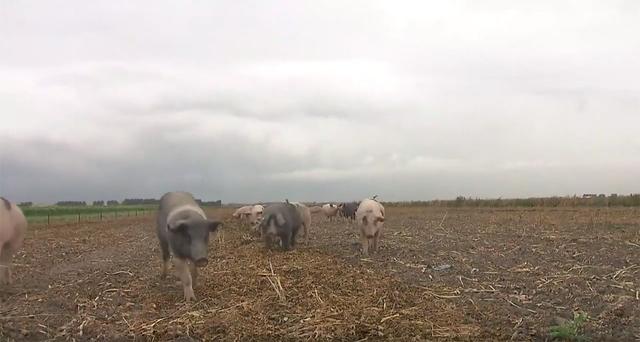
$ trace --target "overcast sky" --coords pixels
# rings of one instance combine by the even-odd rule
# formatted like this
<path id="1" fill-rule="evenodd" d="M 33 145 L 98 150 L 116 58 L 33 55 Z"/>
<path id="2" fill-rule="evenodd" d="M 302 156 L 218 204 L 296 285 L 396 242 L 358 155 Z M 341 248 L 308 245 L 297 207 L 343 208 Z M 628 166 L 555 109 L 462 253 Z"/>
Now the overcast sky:
<path id="1" fill-rule="evenodd" d="M 458 195 L 484 197 L 516 197 L 640 191 L 640 2 L 636 1 L 238 1 L 0 1 L 0 194 L 16 201 L 120 199 L 127 197 L 158 197 L 170 190 L 188 190 L 203 199 L 248 202 L 274 200 L 350 200 L 378 194 L 382 200 L 453 198 Z"/>

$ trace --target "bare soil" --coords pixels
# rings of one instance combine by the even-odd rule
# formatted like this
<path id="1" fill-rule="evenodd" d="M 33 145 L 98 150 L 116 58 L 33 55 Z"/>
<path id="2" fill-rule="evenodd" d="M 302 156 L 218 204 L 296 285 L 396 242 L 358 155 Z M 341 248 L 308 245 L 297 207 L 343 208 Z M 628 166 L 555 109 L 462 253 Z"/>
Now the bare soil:
<path id="1" fill-rule="evenodd" d="M 309 244 L 301 243 L 291 252 L 267 251 L 245 225 L 231 219 L 231 209 L 210 210 L 225 221 L 222 234 L 211 240 L 209 265 L 202 270 L 194 304 L 184 303 L 181 289 L 174 279 L 160 280 L 160 253 L 154 231 L 153 215 L 90 223 L 31 226 L 24 247 L 14 261 L 14 285 L 0 287 L 0 341 L 77 340 L 143 341 L 240 340 L 369 340 L 419 341 L 432 340 L 473 341 L 549 341 L 549 327 L 581 310 L 590 316 L 582 334 L 594 341 L 640 341 L 640 211 L 636 209 L 455 209 L 414 207 L 410 208 L 388 208 L 381 251 L 367 258 L 361 258 L 356 226 L 346 221 L 329 221 L 315 214 Z"/>

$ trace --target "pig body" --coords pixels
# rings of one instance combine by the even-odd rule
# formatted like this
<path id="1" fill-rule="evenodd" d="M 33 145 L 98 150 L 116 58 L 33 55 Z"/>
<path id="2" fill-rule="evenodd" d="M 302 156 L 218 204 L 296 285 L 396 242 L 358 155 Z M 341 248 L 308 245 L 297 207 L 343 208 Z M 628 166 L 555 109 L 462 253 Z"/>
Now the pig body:
<path id="1" fill-rule="evenodd" d="M 355 202 L 351 202 L 347 203 L 343 203 L 339 206 L 341 215 L 343 217 L 353 221 L 354 220 L 356 219 L 356 212 L 359 206 L 359 203 Z"/>
<path id="2" fill-rule="evenodd" d="M 310 212 L 313 214 L 322 213 L 322 207 L 320 206 L 313 206 L 311 207 L 310 208 Z"/>
<path id="3" fill-rule="evenodd" d="M 322 210 L 326 217 L 331 221 L 337 216 L 338 212 L 338 208 L 335 204 L 331 204 L 327 203 L 329 204 L 325 204 L 322 206 Z"/>
<path id="4" fill-rule="evenodd" d="M 376 201 L 371 199 L 365 199 L 360 203 L 356 212 L 356 220 L 360 228 L 361 238 L 362 252 L 364 255 L 368 255 L 369 251 L 375 252 L 378 247 L 382 233 L 385 216 L 385 211 L 383 205 Z"/>
<path id="5" fill-rule="evenodd" d="M 14 254 L 22 247 L 27 227 L 27 221 L 22 211 L 18 206 L 4 198 L 0 196 L 0 285 L 7 284 L 11 284 L 13 281 L 11 264 L 12 264 Z"/>
<path id="6" fill-rule="evenodd" d="M 290 204 L 293 204 L 296 208 L 297 209 L 302 221 L 302 227 L 304 231 L 304 237 L 305 243 L 308 243 L 309 238 L 309 234 L 311 227 L 311 209 L 304 204 L 299 202 L 293 202 Z"/>
<path id="7" fill-rule="evenodd" d="M 221 225 L 220 221 L 207 219 L 204 211 L 200 208 L 191 194 L 186 192 L 169 192 L 162 196 L 157 216 L 157 234 L 162 252 L 163 267 L 162 272 L 162 278 L 166 277 L 168 270 L 168 263 L 171 255 L 173 255 L 173 262 L 183 287 L 184 296 L 186 301 L 195 300 L 193 288 L 196 284 L 198 274 L 197 267 L 204 267 L 208 262 L 208 245 L 210 233 L 215 233 Z"/>
<path id="8" fill-rule="evenodd" d="M 238 209 L 234 212 L 232 216 L 243 221 L 248 221 L 253 227 L 261 220 L 264 209 L 263 205 L 250 205 L 248 206 L 244 206 Z"/>
<path id="9" fill-rule="evenodd" d="M 244 206 L 239 208 L 231 215 L 235 218 L 240 219 L 248 218 L 251 214 L 252 208 L 253 210 L 253 206 Z"/>
<path id="10" fill-rule="evenodd" d="M 296 235 L 303 224 L 300 214 L 296 206 L 287 202 L 285 203 L 278 203 L 270 205 L 265 209 L 263 219 L 259 224 L 259 228 L 265 241 L 265 248 L 270 249 L 276 237 L 280 239 L 283 250 L 288 250 L 295 246 Z"/>

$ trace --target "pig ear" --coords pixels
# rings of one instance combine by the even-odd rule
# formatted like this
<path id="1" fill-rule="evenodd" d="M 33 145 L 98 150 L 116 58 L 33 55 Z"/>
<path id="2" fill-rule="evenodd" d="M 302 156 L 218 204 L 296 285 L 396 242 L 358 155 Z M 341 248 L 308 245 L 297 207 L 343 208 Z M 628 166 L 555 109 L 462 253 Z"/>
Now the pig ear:
<path id="1" fill-rule="evenodd" d="M 210 232 L 214 232 L 216 231 L 222 226 L 222 222 L 218 221 L 209 221 L 208 227 L 209 227 Z"/>
<path id="2" fill-rule="evenodd" d="M 188 226 L 188 224 L 184 221 L 177 221 L 173 226 L 169 224 L 167 226 L 170 231 L 174 231 L 175 232 L 185 230 Z"/>

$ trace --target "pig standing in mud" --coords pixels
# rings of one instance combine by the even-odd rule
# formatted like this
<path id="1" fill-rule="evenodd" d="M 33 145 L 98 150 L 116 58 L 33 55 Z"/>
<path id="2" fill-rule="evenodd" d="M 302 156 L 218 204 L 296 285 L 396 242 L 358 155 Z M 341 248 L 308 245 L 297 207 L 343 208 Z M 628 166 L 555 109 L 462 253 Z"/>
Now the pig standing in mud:
<path id="1" fill-rule="evenodd" d="M 22 245 L 27 227 L 27 221 L 20 208 L 3 197 L 0 197 L 0 285 L 12 283 L 12 274 L 11 265 L 13 256 Z"/>
<path id="2" fill-rule="evenodd" d="M 359 226 L 360 226 L 362 250 L 363 255 L 368 255 L 369 250 L 375 252 L 379 244 L 382 233 L 383 225 L 385 218 L 385 214 L 384 207 L 377 201 L 370 199 L 365 199 L 360 204 L 356 212 L 356 220 Z"/>
<path id="3" fill-rule="evenodd" d="M 265 248 L 270 249 L 275 239 L 273 238 L 279 238 L 284 250 L 288 250 L 295 245 L 295 239 L 299 229 L 304 224 L 296 206 L 287 201 L 284 203 L 278 203 L 270 205 L 264 210 L 263 218 L 258 227 L 262 234 L 265 240 Z"/>
<path id="4" fill-rule="evenodd" d="M 185 301 L 195 300 L 193 289 L 196 284 L 198 274 L 197 267 L 202 267 L 207 265 L 209 234 L 217 231 L 221 224 L 220 221 L 207 219 L 204 211 L 200 208 L 191 194 L 186 192 L 169 192 L 162 196 L 157 217 L 157 232 L 162 252 L 163 265 L 162 274 L 163 279 L 167 276 L 169 258 L 173 254 L 173 262 L 183 287 Z"/>

